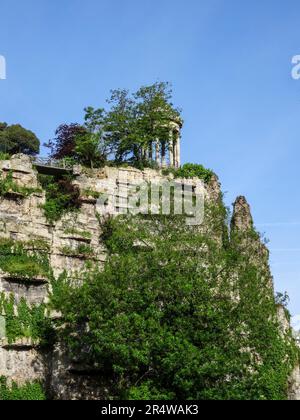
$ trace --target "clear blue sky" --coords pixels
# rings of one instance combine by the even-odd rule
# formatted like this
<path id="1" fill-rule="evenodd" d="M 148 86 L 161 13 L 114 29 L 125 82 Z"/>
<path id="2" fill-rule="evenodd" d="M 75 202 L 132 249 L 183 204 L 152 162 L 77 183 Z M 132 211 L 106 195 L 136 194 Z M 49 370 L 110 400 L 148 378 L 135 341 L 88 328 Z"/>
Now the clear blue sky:
<path id="1" fill-rule="evenodd" d="M 173 82 L 176 103 L 183 108 L 185 121 L 183 136 L 183 160 L 202 163 L 216 171 L 220 177 L 228 205 L 240 194 L 246 195 L 252 207 L 256 225 L 270 238 L 271 257 L 276 289 L 290 292 L 292 314 L 300 314 L 300 194 L 299 190 L 300 132 L 300 83 L 291 78 L 291 57 L 300 53 L 300 4 L 298 0 L 125 0 L 1 0 L 0 52 L 7 60 L 7 81 L 0 81 L 0 120 L 23 125 L 35 131 L 43 142 L 52 137 L 55 128 L 62 122 L 81 122 L 84 106 L 102 106 L 111 88 L 123 87 L 131 89 L 160 80 Z"/>

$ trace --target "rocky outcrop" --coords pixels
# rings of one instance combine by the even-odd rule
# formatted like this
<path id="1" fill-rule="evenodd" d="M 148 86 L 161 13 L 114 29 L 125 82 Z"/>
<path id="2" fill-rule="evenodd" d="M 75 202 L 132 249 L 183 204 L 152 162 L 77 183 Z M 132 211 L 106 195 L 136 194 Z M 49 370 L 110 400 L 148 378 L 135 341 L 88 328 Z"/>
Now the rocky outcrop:
<path id="1" fill-rule="evenodd" d="M 38 381 L 46 385 L 49 373 L 49 356 L 39 349 L 38 345 L 26 339 L 22 339 L 12 344 L 10 344 L 5 340 L 0 341 L 0 376 L 6 377 L 11 383 L 13 382 L 21 384 L 28 382 Z"/>
<path id="2" fill-rule="evenodd" d="M 166 177 L 159 171 L 148 169 L 142 171 L 132 168 L 117 168 L 107 167 L 100 170 L 83 170 L 80 166 L 74 167 L 74 183 L 80 191 L 81 208 L 79 212 L 66 214 L 55 224 L 48 223 L 42 208 L 46 201 L 45 192 L 40 190 L 36 171 L 29 156 L 16 155 L 9 161 L 0 161 L 0 179 L 12 174 L 13 181 L 20 187 L 29 187 L 37 189 L 28 196 L 12 195 L 0 197 L 0 237 L 29 244 L 33 241 L 43 244 L 43 252 L 47 253 L 53 273 L 57 277 L 65 270 L 71 278 L 77 279 L 88 263 L 103 266 L 106 259 L 106 250 L 101 238 L 102 233 L 100 220 L 108 215 L 123 213 L 127 208 L 127 198 L 137 186 L 151 182 L 158 183 L 169 180 L 185 185 L 196 193 L 198 188 L 204 188 L 203 193 L 206 203 L 219 203 L 221 194 L 220 183 L 215 175 L 205 187 L 201 186 L 198 179 L 180 179 L 174 180 L 172 175 Z M 39 343 L 34 343 L 29 340 L 21 340 L 10 345 L 1 334 L 1 323 L 4 317 L 0 317 L 0 374 L 19 384 L 36 380 L 41 381 L 47 385 L 50 395 L 56 399 L 107 399 L 106 390 L 110 388 L 104 382 L 101 388 L 93 383 L 93 372 L 67 357 L 65 352 L 58 343 L 54 350 L 47 354 L 39 347 Z M 42 276 L 26 278 L 11 275 L 0 270 L 0 291 L 8 296 L 13 292 L 17 304 L 24 297 L 29 305 L 40 304 L 47 301 L 49 290 L 48 280 Z M 234 211 L 231 226 L 231 236 L 245 233 L 253 228 L 253 221 L 249 205 L 244 197 L 238 197 L 234 205 Z M 268 250 L 258 237 L 254 236 L 250 242 L 242 244 L 246 252 L 251 252 L 257 264 L 262 264 L 268 271 Z M 300 398 L 300 375 L 297 367 L 290 382 L 291 398 Z M 208 224 L 212 236 L 222 243 L 222 226 L 216 229 Z M 81 244 L 90 247 L 93 251 L 92 255 L 79 252 Z M 267 271 L 265 282 L 266 286 L 273 287 L 271 272 Z"/>
<path id="3" fill-rule="evenodd" d="M 0 161 L 0 179 L 4 179 L 10 174 L 14 183 L 19 187 L 31 188 L 33 192 L 29 196 L 11 192 L 0 198 L 0 238 L 28 244 L 30 253 L 30 243 L 42 244 L 42 252 L 47 254 L 54 274 L 57 278 L 65 270 L 70 277 L 78 278 L 80 272 L 85 269 L 87 262 L 102 266 L 106 258 L 106 251 L 101 239 L 101 228 L 99 218 L 124 212 L 127 208 L 127 197 L 142 184 L 146 185 L 150 182 L 158 184 L 173 177 L 163 177 L 161 171 L 147 169 L 143 171 L 132 168 L 115 168 L 107 167 L 100 170 L 84 170 L 79 166 L 74 168 L 74 183 L 80 190 L 81 207 L 79 212 L 66 214 L 58 222 L 53 224 L 48 222 L 42 208 L 46 201 L 46 197 L 39 184 L 37 172 L 29 156 L 15 155 L 8 161 Z M 81 398 L 105 398 L 105 395 L 100 395 L 90 383 L 90 377 L 88 370 L 76 365 L 75 361 L 69 361 L 58 345 L 51 354 L 45 354 L 36 343 L 24 340 L 11 344 L 4 340 L 0 344 L 0 374 L 19 384 L 36 380 L 46 382 L 52 395 L 61 399 L 77 399 L 81 392 Z M 38 305 L 47 301 L 49 290 L 48 280 L 40 276 L 31 277 L 12 275 L 0 270 L 0 291 L 7 296 L 13 294 L 17 305 L 23 297 L 29 305 Z M 215 176 L 205 190 L 205 197 L 211 201 L 217 200 L 220 195 L 220 186 L 217 178 Z M 184 183 L 191 191 L 197 188 L 199 180 L 176 180 L 176 183 Z M 93 255 L 80 254 L 80 245 L 86 246 L 93 250 Z M 83 389 L 87 390 L 83 396 Z"/>
<path id="4" fill-rule="evenodd" d="M 300 369 L 299 365 L 297 366 L 296 366 L 291 376 L 290 377 L 288 386 L 289 386 L 288 396 L 289 400 L 298 401 L 300 401 Z"/>
<path id="5" fill-rule="evenodd" d="M 253 228 L 253 219 L 251 213 L 250 207 L 245 197 L 243 196 L 238 196 L 233 206 L 233 214 L 231 224 L 231 228 L 232 232 L 237 231 L 235 230 L 242 232 L 248 231 L 248 230 Z"/>

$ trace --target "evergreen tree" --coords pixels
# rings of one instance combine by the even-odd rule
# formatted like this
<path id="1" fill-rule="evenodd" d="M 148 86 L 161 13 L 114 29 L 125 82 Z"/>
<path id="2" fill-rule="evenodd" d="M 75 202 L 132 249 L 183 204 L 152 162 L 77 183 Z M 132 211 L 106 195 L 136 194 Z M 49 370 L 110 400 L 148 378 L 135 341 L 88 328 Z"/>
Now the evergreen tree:
<path id="1" fill-rule="evenodd" d="M 34 155 L 39 154 L 40 142 L 36 135 L 31 131 L 24 128 L 18 124 L 9 126 L 5 123 L 0 123 L 0 151 L 11 155 L 19 153 L 22 153 L 30 155 Z"/>

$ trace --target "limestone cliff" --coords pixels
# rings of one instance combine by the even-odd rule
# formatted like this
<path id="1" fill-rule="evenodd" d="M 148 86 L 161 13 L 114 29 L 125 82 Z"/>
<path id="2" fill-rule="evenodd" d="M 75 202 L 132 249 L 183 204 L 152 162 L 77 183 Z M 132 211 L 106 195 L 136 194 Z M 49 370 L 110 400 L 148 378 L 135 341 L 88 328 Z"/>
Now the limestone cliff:
<path id="1" fill-rule="evenodd" d="M 39 244 L 47 255 L 55 277 L 66 270 L 75 280 L 81 271 L 87 267 L 87 263 L 101 265 L 106 261 L 106 250 L 101 238 L 101 225 L 98 220 L 105 215 L 122 212 L 122 207 L 129 188 L 138 181 L 150 181 L 166 179 L 160 171 L 149 169 L 142 171 L 132 168 L 106 168 L 85 172 L 79 167 L 74 169 L 74 184 L 79 188 L 81 205 L 79 211 L 65 214 L 57 223 L 48 223 L 42 208 L 46 201 L 45 192 L 40 189 L 36 170 L 29 157 L 22 155 L 15 155 L 8 161 L 0 161 L 0 180 L 11 174 L 14 183 L 19 186 L 33 189 L 29 195 L 20 192 L 10 191 L 0 198 L 0 239 L 7 239 L 26 244 L 30 253 L 30 246 Z M 60 345 L 50 352 L 40 348 L 38 344 L 30 339 L 21 339 L 11 344 L 2 333 L 0 348 L 0 377 L 4 376 L 20 384 L 36 380 L 42 381 L 47 387 L 51 395 L 57 399 L 107 398 L 105 387 L 93 387 L 93 380 L 84 368 L 76 365 L 76 361 L 68 361 Z M 29 278 L 12 274 L 4 271 L 0 271 L 0 291 L 8 296 L 13 293 L 17 303 L 24 297 L 29 305 L 47 302 L 49 291 L 48 279 L 40 275 Z M 244 197 L 240 197 L 235 201 L 231 227 L 231 237 L 253 227 L 253 222 L 249 205 Z M 256 263 L 268 268 L 265 281 L 268 287 L 274 288 L 268 264 L 269 253 L 266 246 L 256 237 L 249 241 L 241 244 L 245 252 L 251 252 Z M 212 177 L 211 181 L 205 185 L 205 197 L 208 202 L 219 202 L 221 191 L 217 177 Z M 297 367 L 291 379 L 291 399 L 299 399 L 299 370 Z M 180 180 L 193 188 L 197 187 L 197 179 L 187 180 Z M 93 250 L 92 254 L 80 253 L 81 245 L 88 246 Z M 213 230 L 210 235 L 221 235 Z M 52 318 L 60 314 L 51 314 Z M 101 198 L 98 202 L 96 197 Z"/>

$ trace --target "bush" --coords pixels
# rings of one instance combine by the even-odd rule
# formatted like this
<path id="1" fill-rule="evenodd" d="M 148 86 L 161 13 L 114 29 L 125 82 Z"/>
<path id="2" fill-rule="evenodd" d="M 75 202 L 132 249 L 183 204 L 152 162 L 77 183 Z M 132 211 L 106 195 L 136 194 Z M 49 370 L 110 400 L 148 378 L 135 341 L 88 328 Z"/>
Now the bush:
<path id="1" fill-rule="evenodd" d="M 194 228 L 186 226 L 184 217 L 149 216 L 145 217 L 110 219 L 103 231 L 109 254 L 104 270 L 87 272 L 82 284 L 75 288 L 65 277 L 53 282 L 52 306 L 62 314 L 60 333 L 72 356 L 99 372 L 99 383 L 106 377 L 111 397 L 119 399 L 240 400 L 273 400 L 286 398 L 288 378 L 297 360 L 298 352 L 289 333 L 283 338 L 277 319 L 276 305 L 272 290 L 269 286 L 270 275 L 263 261 L 259 267 L 253 263 L 251 253 L 240 252 L 241 243 L 226 241 L 224 246 Z M 214 220 L 224 218 L 226 212 L 222 206 L 214 212 Z M 147 246 L 136 246 L 141 243 Z"/>
<path id="2" fill-rule="evenodd" d="M 25 243 L 24 243 L 2 238 L 0 241 L 0 269 L 9 274 L 26 278 L 34 278 L 38 276 L 48 276 L 50 271 L 48 257 L 46 254 L 47 251 L 41 252 L 34 252 L 29 253 L 26 249 Z M 33 247 L 34 242 L 30 242 L 27 246 Z"/>
<path id="3" fill-rule="evenodd" d="M 10 158 L 10 155 L 6 153 L 0 152 L 0 161 L 7 160 Z"/>
<path id="4" fill-rule="evenodd" d="M 167 175 L 171 173 L 176 177 L 174 178 L 198 178 L 204 180 L 204 182 L 208 183 L 211 179 L 214 173 L 211 170 L 204 168 L 204 166 L 198 164 L 186 163 L 188 164 L 184 164 L 181 168 L 177 169 L 173 168 L 168 168 L 162 171 L 166 175 Z"/>
<path id="5" fill-rule="evenodd" d="M 31 194 L 41 192 L 41 189 L 35 188 L 24 187 L 17 185 L 13 179 L 13 175 L 10 171 L 5 178 L 0 179 L 0 196 L 4 197 L 6 196 L 10 193 L 17 193 L 22 195 L 26 197 L 30 196 Z"/>
<path id="6" fill-rule="evenodd" d="M 12 294 L 9 298 L 2 293 L 0 296 L 0 306 L 1 312 L 5 317 L 5 331 L 6 337 L 9 343 L 12 344 L 21 338 L 29 338 L 37 342 L 41 346 L 48 346 L 52 344 L 54 333 L 51 326 L 51 320 L 46 317 L 46 306 L 45 304 L 29 306 L 24 298 L 17 304 Z"/>
<path id="7" fill-rule="evenodd" d="M 43 188 L 46 192 L 46 202 L 43 207 L 47 220 L 52 223 L 60 219 L 65 213 L 78 210 L 81 206 L 80 199 L 80 192 L 78 188 L 72 184 L 72 179 L 67 176 L 62 177 L 58 177 L 43 175 L 39 175 L 39 181 Z"/>
<path id="8" fill-rule="evenodd" d="M 94 251 L 92 247 L 89 246 L 84 244 L 80 244 L 75 248 L 69 247 L 71 246 L 66 246 L 62 248 L 61 249 L 62 254 L 68 256 L 82 256 L 91 257 L 94 255 Z"/>
<path id="9" fill-rule="evenodd" d="M 88 231 L 84 231 L 76 229 L 77 228 L 67 228 L 64 232 L 64 234 L 69 235 L 74 235 L 79 236 L 83 238 L 88 240 L 92 238 L 92 233 Z"/>
<path id="10" fill-rule="evenodd" d="M 10 388 L 7 384 L 7 379 L 4 377 L 0 377 L 0 400 L 4 401 L 7 400 L 20 400 L 18 401 L 25 400 L 46 400 L 46 397 L 41 385 L 37 382 L 32 383 L 28 383 L 22 386 L 18 386 L 14 382 Z"/>

